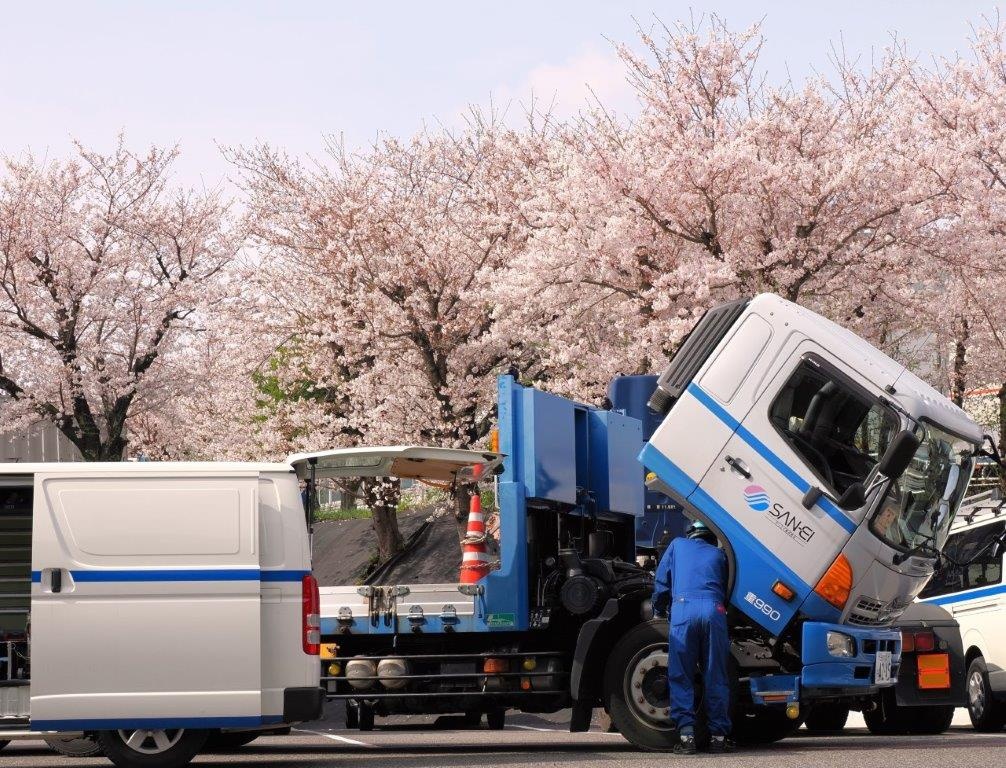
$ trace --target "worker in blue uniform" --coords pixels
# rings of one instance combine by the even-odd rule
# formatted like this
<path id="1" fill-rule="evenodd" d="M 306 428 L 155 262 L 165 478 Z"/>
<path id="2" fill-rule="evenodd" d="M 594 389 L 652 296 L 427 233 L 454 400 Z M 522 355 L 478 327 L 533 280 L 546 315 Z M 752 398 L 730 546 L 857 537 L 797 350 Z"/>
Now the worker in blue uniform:
<path id="1" fill-rule="evenodd" d="M 684 538 L 675 538 L 664 553 L 657 570 L 652 604 L 656 614 L 670 613 L 668 668 L 672 719 L 678 728 L 679 742 L 673 749 L 678 754 L 694 754 L 696 750 L 694 726 L 695 722 L 694 679 L 697 669 L 702 673 L 709 730 L 711 735 L 710 752 L 730 751 L 736 747 L 729 737 L 731 726 L 729 709 L 730 687 L 728 672 L 729 641 L 725 608 L 728 571 L 726 556 L 718 546 L 715 534 L 701 522 L 696 521 L 689 527 Z"/>

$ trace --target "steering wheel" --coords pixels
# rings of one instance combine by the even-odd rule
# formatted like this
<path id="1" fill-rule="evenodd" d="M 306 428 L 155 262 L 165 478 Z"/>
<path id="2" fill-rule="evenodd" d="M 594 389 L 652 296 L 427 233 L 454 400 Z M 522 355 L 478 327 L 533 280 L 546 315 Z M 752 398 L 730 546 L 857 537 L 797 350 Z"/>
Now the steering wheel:
<path id="1" fill-rule="evenodd" d="M 833 488 L 835 487 L 833 472 L 829 463 L 823 453 L 807 440 L 797 433 L 792 433 L 799 446 L 801 451 L 811 464 L 819 473 L 827 484 Z"/>

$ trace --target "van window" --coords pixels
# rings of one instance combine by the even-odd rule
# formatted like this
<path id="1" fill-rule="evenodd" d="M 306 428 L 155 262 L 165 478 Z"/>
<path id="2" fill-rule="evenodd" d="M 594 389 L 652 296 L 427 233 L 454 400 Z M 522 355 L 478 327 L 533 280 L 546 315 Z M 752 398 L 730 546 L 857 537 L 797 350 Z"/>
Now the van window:
<path id="1" fill-rule="evenodd" d="M 774 426 L 826 487 L 839 494 L 854 483 L 864 481 L 877 463 L 898 428 L 898 421 L 894 414 L 834 373 L 829 372 L 827 366 L 815 358 L 809 357 L 802 361 L 771 406 L 770 418 Z"/>
<path id="2" fill-rule="evenodd" d="M 918 597 L 923 598 L 985 587 L 1002 583 L 1002 553 L 994 557 L 990 543 L 1006 531 L 1006 520 L 993 523 L 952 534 L 948 539 L 944 551 L 943 567 L 935 574 Z M 983 553 L 973 562 L 968 562 L 979 553 Z M 951 561 L 963 564 L 955 565 Z"/>

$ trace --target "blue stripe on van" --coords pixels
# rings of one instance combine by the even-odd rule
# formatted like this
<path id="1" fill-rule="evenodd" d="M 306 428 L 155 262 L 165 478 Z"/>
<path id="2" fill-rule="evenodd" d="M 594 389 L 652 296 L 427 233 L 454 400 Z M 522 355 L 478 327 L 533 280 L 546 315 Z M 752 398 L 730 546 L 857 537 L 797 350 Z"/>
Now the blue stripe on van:
<path id="1" fill-rule="evenodd" d="M 274 716 L 201 717 L 157 718 L 101 718 L 79 719 L 30 720 L 31 730 L 44 731 L 109 730 L 139 728 L 170 729 L 181 728 L 201 729 L 208 728 L 237 728 L 279 724 L 283 723 L 283 716 Z"/>
<path id="2" fill-rule="evenodd" d="M 149 570 L 70 570 L 74 581 L 82 583 L 144 582 L 225 581 L 300 582 L 310 571 L 303 570 L 216 569 L 154 569 Z M 41 571 L 32 571 L 31 578 L 33 583 L 41 583 Z"/>
<path id="3" fill-rule="evenodd" d="M 994 596 L 1001 594 L 1006 593 L 1006 585 L 1001 584 L 994 586 L 953 593 L 951 594 L 920 599 L 920 602 L 928 603 L 938 605 L 943 605 Z"/>
<path id="4" fill-rule="evenodd" d="M 686 390 L 739 436 L 803 494 L 812 486 L 716 402 L 696 384 L 691 383 Z M 850 534 L 856 531 L 857 525 L 829 500 L 822 496 L 817 503 L 829 517 Z"/>

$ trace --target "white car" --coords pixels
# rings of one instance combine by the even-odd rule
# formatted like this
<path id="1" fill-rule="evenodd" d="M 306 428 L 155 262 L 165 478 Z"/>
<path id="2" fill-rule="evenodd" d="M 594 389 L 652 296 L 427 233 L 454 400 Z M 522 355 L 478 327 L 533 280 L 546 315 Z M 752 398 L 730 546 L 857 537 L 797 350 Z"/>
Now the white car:
<path id="1" fill-rule="evenodd" d="M 967 669 L 967 692 L 969 713 L 974 727 L 981 731 L 1000 731 L 1006 722 L 1006 593 L 1003 577 L 1003 549 L 1001 541 L 1006 529 L 1006 503 L 987 500 L 979 503 L 966 504 L 959 513 L 952 527 L 945 547 L 943 564 L 919 596 L 920 600 L 942 606 L 959 622 Z"/>

